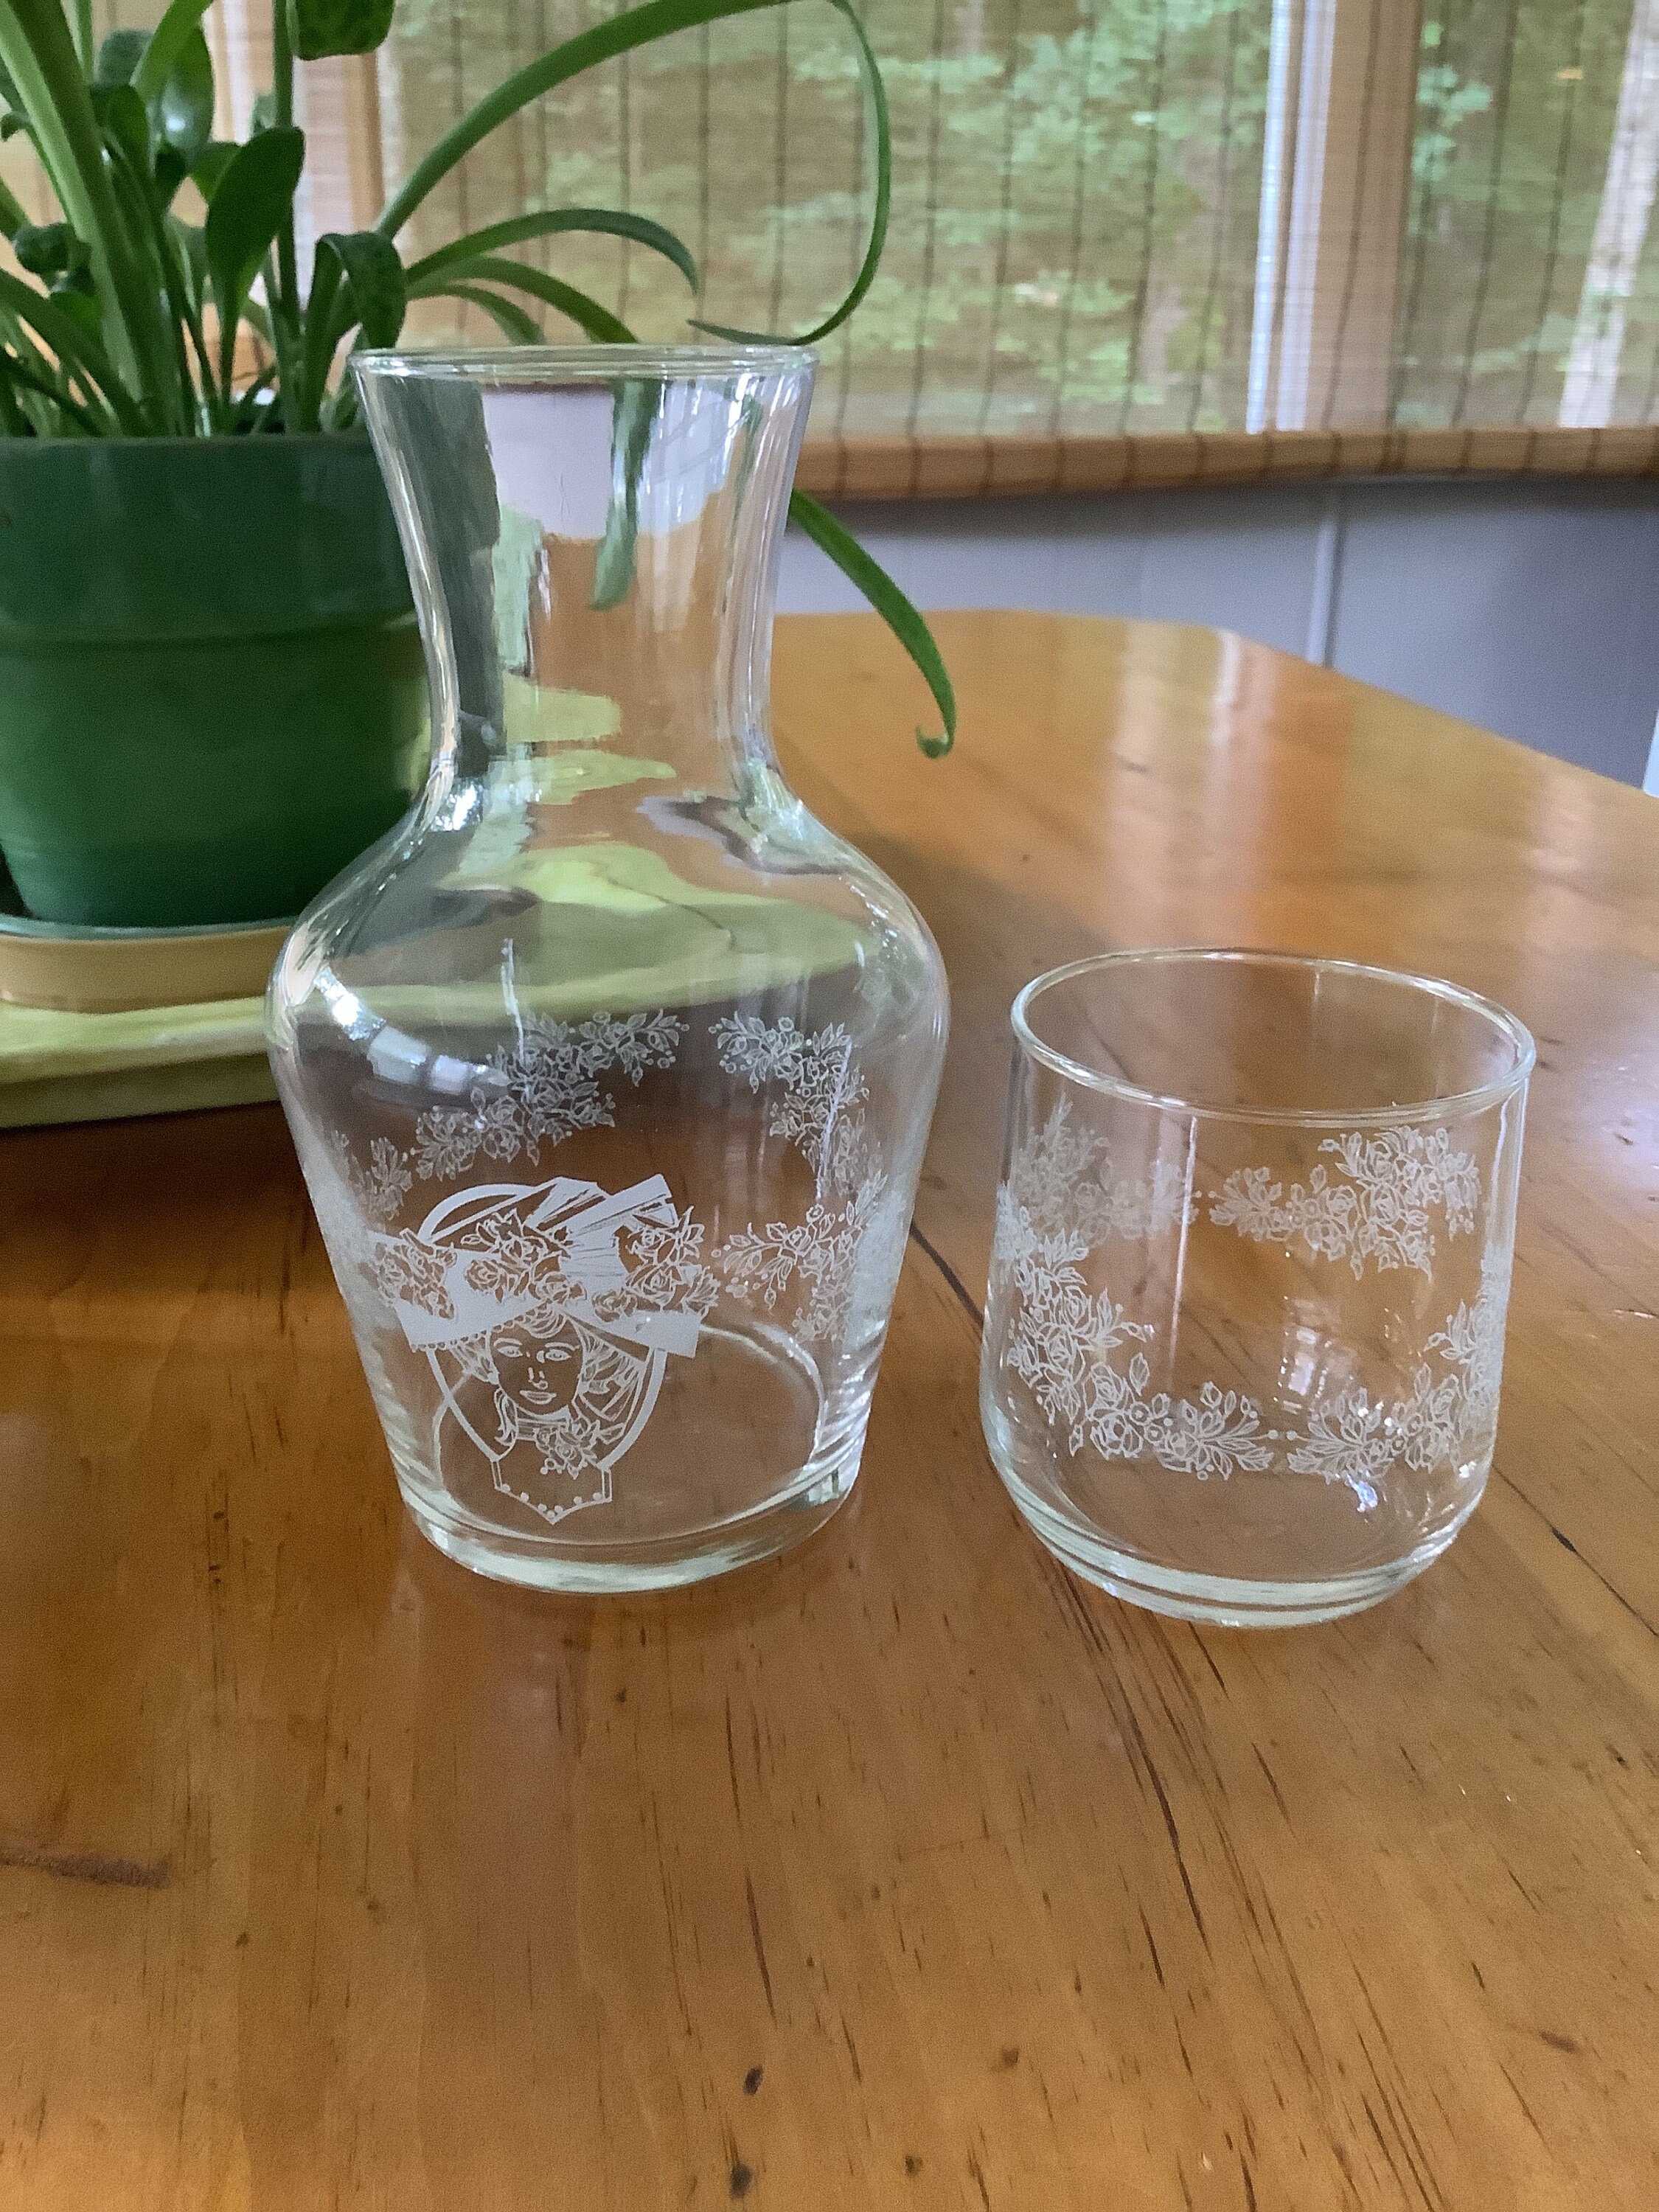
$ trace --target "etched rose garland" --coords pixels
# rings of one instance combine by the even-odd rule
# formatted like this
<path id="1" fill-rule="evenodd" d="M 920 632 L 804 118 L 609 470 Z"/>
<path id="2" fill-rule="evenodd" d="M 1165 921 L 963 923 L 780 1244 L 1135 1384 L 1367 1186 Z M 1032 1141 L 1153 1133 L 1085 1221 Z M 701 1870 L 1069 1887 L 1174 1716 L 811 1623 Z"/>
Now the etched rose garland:
<path id="1" fill-rule="evenodd" d="M 1306 1430 L 1265 1430 L 1256 1401 L 1207 1380 L 1192 1400 L 1151 1391 L 1150 1324 L 1129 1320 L 1108 1288 L 1092 1291 L 1083 1267 L 1113 1240 L 1144 1240 L 1187 1227 L 1196 1213 L 1177 1173 L 1159 1161 L 1145 1181 L 1119 1175 L 1103 1139 L 1073 1124 L 1064 1100 L 1017 1150 L 998 1197 L 993 1285 L 1012 1312 L 1006 1359 L 1073 1455 L 1088 1449 L 1111 1461 L 1145 1461 L 1201 1479 L 1268 1468 L 1281 1445 L 1292 1471 L 1347 1486 L 1362 1512 L 1377 1505 L 1382 1479 L 1396 1462 L 1422 1472 L 1445 1460 L 1473 1455 L 1490 1435 L 1498 1404 L 1508 1279 L 1507 1256 L 1494 1248 L 1485 1254 L 1480 1292 L 1428 1337 L 1407 1396 L 1376 1398 L 1352 1383 L 1311 1408 Z M 1254 1241 L 1300 1247 L 1309 1256 L 1346 1264 L 1354 1276 L 1405 1267 L 1431 1273 L 1437 1212 L 1453 1238 L 1473 1231 L 1482 1193 L 1474 1159 L 1454 1148 L 1447 1131 L 1407 1128 L 1329 1138 L 1307 1182 L 1284 1187 L 1267 1168 L 1241 1168 L 1209 1196 L 1208 1221 Z"/>

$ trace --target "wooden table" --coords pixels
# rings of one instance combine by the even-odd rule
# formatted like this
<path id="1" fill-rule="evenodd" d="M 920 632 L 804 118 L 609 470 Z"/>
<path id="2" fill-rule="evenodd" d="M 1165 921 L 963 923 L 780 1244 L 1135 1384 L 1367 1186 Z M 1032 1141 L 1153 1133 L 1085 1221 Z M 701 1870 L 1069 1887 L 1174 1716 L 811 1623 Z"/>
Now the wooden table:
<path id="1" fill-rule="evenodd" d="M 780 636 L 779 718 L 799 788 L 910 888 L 940 937 L 956 986 L 956 1037 L 859 1493 L 820 1538 L 771 1566 L 661 1601 L 544 1601 L 470 1577 L 408 1528 L 282 1124 L 274 1109 L 11 1136 L 0 1143 L 0 2203 L 6 2211 L 334 2206 L 441 2212 L 722 2205 L 1004 2212 L 1644 2207 L 1659 2203 L 1656 1881 L 1659 1581 L 1659 804 L 1269 652 L 1205 631 L 973 615 L 940 624 L 965 702 L 957 758 L 931 766 L 912 747 L 913 689 L 872 621 L 791 622 Z M 987 1462 L 975 1413 L 976 1338 L 1013 988 L 1036 969 L 1099 944 L 1179 939 L 1291 945 L 1444 972 L 1514 1006 L 1540 1037 L 1498 1468 L 1484 1507 L 1443 1564 L 1380 1610 L 1329 1627 L 1251 1638 L 1131 1612 L 1069 1579 L 1024 1532 Z"/>

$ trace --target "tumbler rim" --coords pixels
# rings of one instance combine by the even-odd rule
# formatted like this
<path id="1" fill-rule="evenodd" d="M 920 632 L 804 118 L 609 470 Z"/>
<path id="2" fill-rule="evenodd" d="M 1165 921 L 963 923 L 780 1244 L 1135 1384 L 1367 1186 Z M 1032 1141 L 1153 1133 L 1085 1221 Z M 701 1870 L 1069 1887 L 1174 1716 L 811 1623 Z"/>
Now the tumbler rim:
<path id="1" fill-rule="evenodd" d="M 1084 1089 L 1192 1120 L 1346 1130 L 1384 1127 L 1421 1120 L 1448 1120 L 1482 1110 L 1523 1091 L 1536 1061 L 1536 1043 L 1525 1024 L 1497 1001 L 1448 981 L 1405 969 L 1324 956 L 1253 947 L 1190 945 L 1127 948 L 1095 954 L 1054 968 L 1030 980 L 1013 1000 L 1010 1018 L 1017 1043 L 1027 1057 Z M 1401 986 L 1446 1002 L 1486 1022 L 1511 1046 L 1515 1062 L 1505 1073 L 1473 1089 L 1380 1106 L 1315 1107 L 1211 1103 L 1152 1091 L 1069 1055 L 1039 1036 L 1031 1023 L 1031 1009 L 1044 992 L 1078 977 L 1114 968 L 1200 963 L 1277 967 L 1320 975 L 1328 973 Z"/>
<path id="2" fill-rule="evenodd" d="M 614 383 L 618 378 L 657 378 L 670 381 L 737 374 L 803 374 L 817 368 L 818 357 L 813 349 L 781 343 L 592 343 L 573 345 L 365 349 L 352 356 L 352 366 L 358 374 L 375 379 L 452 380 L 510 391 Z"/>

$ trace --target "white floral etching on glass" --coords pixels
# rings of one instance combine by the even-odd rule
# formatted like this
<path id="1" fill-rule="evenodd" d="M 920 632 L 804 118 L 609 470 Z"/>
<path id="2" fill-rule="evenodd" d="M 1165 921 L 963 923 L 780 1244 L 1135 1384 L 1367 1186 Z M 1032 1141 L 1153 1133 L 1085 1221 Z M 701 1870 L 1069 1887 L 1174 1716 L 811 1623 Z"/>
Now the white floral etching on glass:
<path id="1" fill-rule="evenodd" d="M 1309 1435 L 1289 1456 L 1291 1470 L 1347 1486 L 1364 1512 L 1379 1503 L 1381 1479 L 1397 1461 L 1420 1473 L 1443 1464 L 1481 1462 L 1491 1451 L 1498 1406 L 1509 1278 L 1508 1255 L 1491 1246 L 1483 1256 L 1480 1287 L 1474 1307 L 1465 1303 L 1424 1346 L 1449 1371 L 1438 1376 L 1426 1361 L 1416 1370 L 1410 1395 L 1400 1400 L 1373 1399 L 1363 1387 L 1352 1384 L 1309 1413 Z"/>
<path id="2" fill-rule="evenodd" d="M 1150 1391 L 1152 1325 L 1131 1320 L 1105 1287 L 1093 1292 L 1083 1267 L 1111 1237 L 1152 1237 L 1187 1222 L 1179 1183 L 1117 1178 L 1103 1141 L 1071 1125 L 1065 1101 L 1018 1149 L 998 1195 L 993 1279 L 1012 1316 L 1004 1358 L 1073 1454 L 1090 1448 L 1109 1460 L 1146 1461 L 1203 1478 L 1268 1469 L 1281 1449 L 1291 1470 L 1347 1486 L 1362 1512 L 1378 1505 L 1383 1476 L 1398 1462 L 1420 1473 L 1489 1455 L 1498 1404 L 1509 1260 L 1497 1246 L 1486 1252 L 1479 1294 L 1428 1337 L 1408 1395 L 1392 1400 L 1352 1383 L 1311 1407 L 1305 1427 L 1265 1430 L 1257 1401 L 1206 1380 L 1192 1400 Z M 1428 1267 L 1434 1251 L 1428 1208 L 1440 1205 L 1453 1236 L 1472 1230 L 1481 1195 L 1478 1170 L 1444 1138 L 1410 1131 L 1331 1143 L 1352 1184 L 1334 1184 L 1322 1169 L 1287 1199 L 1261 1170 L 1231 1176 L 1210 1220 L 1256 1237 L 1304 1237 L 1310 1250 L 1347 1260 L 1356 1277 L 1368 1266 Z"/>
<path id="3" fill-rule="evenodd" d="M 1051 1236 L 1062 1231 L 1081 1237 L 1086 1251 L 1111 1237 L 1136 1239 L 1155 1237 L 1182 1226 L 1188 1215 L 1182 1170 L 1168 1159 L 1154 1159 L 1146 1180 L 1115 1171 L 1109 1146 L 1097 1133 L 1072 1124 L 1069 1101 L 1059 1101 L 1042 1130 L 1033 1132 L 1011 1163 L 1007 1180 L 998 1197 L 998 1239 L 1006 1234 Z"/>
<path id="4" fill-rule="evenodd" d="M 1061 1101 L 1041 1131 L 1033 1131 L 1015 1155 L 998 1196 L 994 1267 L 1017 1307 L 1006 1358 L 1029 1387 L 1046 1419 L 1063 1431 L 1074 1455 L 1088 1446 L 1107 1459 L 1152 1460 L 1169 1471 L 1225 1479 L 1237 1469 L 1263 1470 L 1273 1457 L 1255 1401 L 1206 1380 L 1194 1401 L 1149 1391 L 1151 1368 L 1144 1352 L 1124 1349 L 1154 1334 L 1150 1324 L 1129 1322 L 1105 1289 L 1092 1296 L 1081 1267 L 1098 1243 L 1112 1237 L 1144 1237 L 1181 1227 L 1187 1218 L 1182 1183 L 1174 1175 L 1138 1185 L 1114 1176 L 1105 1145 L 1091 1133 L 1068 1127 L 1068 1104 Z"/>
<path id="5" fill-rule="evenodd" d="M 364 1218 L 381 1226 L 390 1223 L 414 1184 L 403 1152 L 387 1139 L 379 1137 L 372 1141 L 370 1166 L 366 1170 L 359 1164 L 344 1137 L 336 1131 L 328 1142 L 333 1164 Z"/>
<path id="6" fill-rule="evenodd" d="M 1448 1131 L 1407 1127 L 1384 1130 L 1374 1137 L 1352 1132 L 1323 1141 L 1321 1152 L 1335 1156 L 1335 1167 L 1315 1166 L 1306 1186 L 1296 1182 L 1286 1193 L 1267 1167 L 1245 1167 L 1229 1175 L 1210 1210 L 1210 1220 L 1255 1241 L 1289 1244 L 1299 1240 L 1310 1255 L 1346 1261 L 1357 1279 L 1372 1261 L 1379 1271 L 1407 1266 L 1430 1274 L 1437 1248 L 1430 1217 L 1439 1207 L 1452 1237 L 1472 1230 L 1480 1198 L 1480 1174 L 1471 1154 L 1454 1150 Z"/>
<path id="7" fill-rule="evenodd" d="M 867 1177 L 838 1205 L 815 1201 L 799 1224 L 770 1224 L 736 1233 L 721 1249 L 721 1264 L 731 1285 L 738 1294 L 758 1292 L 769 1311 L 793 1287 L 801 1296 L 799 1324 L 805 1337 L 818 1342 L 835 1337 L 846 1321 L 858 1252 L 885 1182 L 878 1173 Z"/>
<path id="8" fill-rule="evenodd" d="M 612 1469 L 641 1435 L 653 1412 L 669 1358 L 692 1358 L 719 1286 L 702 1255 L 703 1227 L 675 1205 L 664 1178 L 656 1175 L 617 1194 L 575 1178 L 475 1186 L 443 1199 L 414 1229 L 373 1238 L 371 1271 L 410 1347 L 426 1358 L 440 1391 L 439 1429 L 452 1422 L 489 1462 L 495 1486 L 554 1525 L 580 1510 L 611 1502 Z"/>
<path id="9" fill-rule="evenodd" d="M 495 1052 L 471 1084 L 468 1109 L 435 1109 L 422 1115 L 416 1126 L 416 1171 L 423 1181 L 466 1173 L 479 1155 L 504 1164 L 522 1156 L 538 1164 L 541 1143 L 556 1145 L 578 1130 L 614 1125 L 615 1100 L 599 1086 L 599 1076 L 616 1071 L 636 1088 L 647 1068 L 672 1068 L 688 1024 L 661 1010 L 617 1018 L 601 1012 L 577 1024 L 532 1016 L 525 1020 L 519 1044 Z"/>
<path id="10" fill-rule="evenodd" d="M 787 1016 L 770 1027 L 757 1016 L 739 1014 L 717 1021 L 713 1029 L 723 1072 L 746 1080 L 751 1093 L 773 1084 L 781 1086 L 781 1096 L 772 1103 L 768 1123 L 769 1133 L 794 1143 L 817 1174 L 820 1170 L 825 1141 L 831 1132 L 862 1120 L 855 1111 L 867 1097 L 867 1088 L 855 1064 L 852 1042 L 843 1024 L 833 1024 L 817 1032 L 804 1032 Z"/>
<path id="11" fill-rule="evenodd" d="M 815 1175 L 816 1195 L 802 1222 L 752 1225 L 732 1236 L 720 1250 L 720 1265 L 735 1292 L 757 1293 L 769 1311 L 793 1297 L 797 1302 L 799 1328 L 809 1341 L 831 1341 L 846 1325 L 859 1255 L 888 1187 L 860 1110 L 868 1095 L 847 1030 L 837 1023 L 816 1032 L 803 1031 L 787 1016 L 769 1025 L 759 1016 L 738 1014 L 714 1024 L 720 1066 L 726 1074 L 746 1080 L 752 1093 L 768 1086 L 779 1093 L 769 1101 L 768 1132 L 794 1145 Z"/>

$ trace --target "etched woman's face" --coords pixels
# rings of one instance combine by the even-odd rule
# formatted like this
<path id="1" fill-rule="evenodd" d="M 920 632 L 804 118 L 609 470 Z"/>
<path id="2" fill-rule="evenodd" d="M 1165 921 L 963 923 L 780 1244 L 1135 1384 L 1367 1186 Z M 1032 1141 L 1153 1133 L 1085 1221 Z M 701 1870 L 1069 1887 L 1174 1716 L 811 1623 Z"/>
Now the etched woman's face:
<path id="1" fill-rule="evenodd" d="M 490 1348 L 496 1378 L 501 1389 L 530 1415 L 543 1419 L 570 1405 L 581 1374 L 581 1343 L 569 1324 L 560 1322 L 546 1337 L 534 1335 L 520 1325 L 503 1328 L 492 1335 Z"/>

